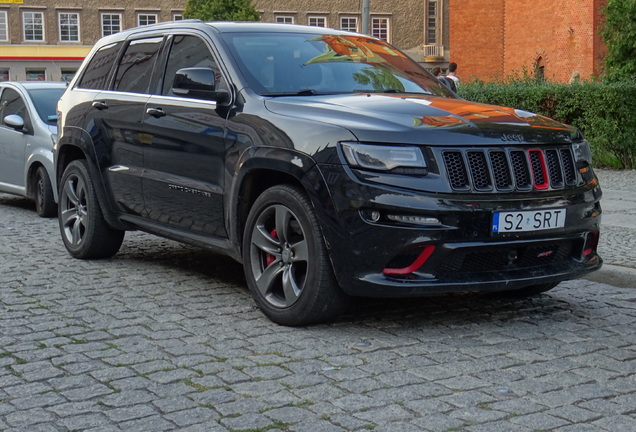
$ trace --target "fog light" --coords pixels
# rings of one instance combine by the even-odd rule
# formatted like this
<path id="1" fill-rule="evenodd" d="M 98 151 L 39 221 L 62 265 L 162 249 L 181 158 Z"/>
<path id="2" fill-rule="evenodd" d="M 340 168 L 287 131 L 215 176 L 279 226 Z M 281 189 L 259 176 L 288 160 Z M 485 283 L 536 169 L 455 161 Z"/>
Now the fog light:
<path id="1" fill-rule="evenodd" d="M 417 225 L 442 225 L 439 219 L 433 217 L 429 217 L 408 215 L 392 215 L 390 214 L 386 216 L 388 220 L 403 223 Z"/>
<path id="2" fill-rule="evenodd" d="M 370 220 L 374 222 L 378 222 L 380 219 L 381 215 L 379 211 L 375 210 L 373 210 L 370 215 Z"/>

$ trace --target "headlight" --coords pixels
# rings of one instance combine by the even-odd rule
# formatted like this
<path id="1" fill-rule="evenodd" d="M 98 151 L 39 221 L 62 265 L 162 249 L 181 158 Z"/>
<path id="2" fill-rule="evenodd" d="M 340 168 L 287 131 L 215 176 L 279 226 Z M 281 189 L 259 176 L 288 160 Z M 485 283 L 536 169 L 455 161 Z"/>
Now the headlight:
<path id="1" fill-rule="evenodd" d="M 409 168 L 426 168 L 427 166 L 422 153 L 418 147 L 408 146 L 389 146 L 351 143 L 341 143 L 342 147 L 343 153 L 349 165 L 353 167 L 372 170 L 388 171 L 398 167 Z"/>
<path id="2" fill-rule="evenodd" d="M 591 165 L 592 163 L 592 155 L 590 146 L 588 142 L 584 140 L 585 141 L 578 142 L 573 144 L 573 149 L 575 160 L 578 162 L 586 162 Z"/>

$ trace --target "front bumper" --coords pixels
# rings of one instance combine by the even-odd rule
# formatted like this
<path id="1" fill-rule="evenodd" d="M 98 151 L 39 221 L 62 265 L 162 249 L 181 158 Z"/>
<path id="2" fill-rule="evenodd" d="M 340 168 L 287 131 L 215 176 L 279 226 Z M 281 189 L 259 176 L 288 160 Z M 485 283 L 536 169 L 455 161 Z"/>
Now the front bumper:
<path id="1" fill-rule="evenodd" d="M 596 251 L 599 238 L 601 211 L 600 203 L 601 189 L 595 182 L 556 192 L 532 192 L 521 194 L 444 194 L 419 192 L 362 183 L 333 165 L 330 172 L 322 168 L 324 178 L 340 179 L 328 185 L 329 205 L 320 205 L 321 219 L 336 278 L 344 291 L 351 295 L 369 297 L 408 297 L 454 292 L 512 290 L 535 285 L 574 279 L 600 268 L 603 261 Z M 565 228 L 503 235 L 496 235 L 491 232 L 493 211 L 555 209 L 567 209 Z M 403 222 L 404 218 L 389 218 L 393 215 L 419 218 L 427 223 L 416 225 Z"/>

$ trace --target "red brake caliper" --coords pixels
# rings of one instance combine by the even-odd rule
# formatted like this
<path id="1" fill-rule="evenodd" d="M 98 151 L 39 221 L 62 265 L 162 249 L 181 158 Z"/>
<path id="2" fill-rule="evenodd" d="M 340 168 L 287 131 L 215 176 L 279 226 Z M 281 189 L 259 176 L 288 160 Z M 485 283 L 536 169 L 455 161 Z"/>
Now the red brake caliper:
<path id="1" fill-rule="evenodd" d="M 271 254 L 266 254 L 266 265 L 268 266 L 272 264 L 275 260 L 275 256 Z M 270 235 L 273 237 L 271 238 L 277 239 L 277 232 L 275 228 L 270 232 Z"/>

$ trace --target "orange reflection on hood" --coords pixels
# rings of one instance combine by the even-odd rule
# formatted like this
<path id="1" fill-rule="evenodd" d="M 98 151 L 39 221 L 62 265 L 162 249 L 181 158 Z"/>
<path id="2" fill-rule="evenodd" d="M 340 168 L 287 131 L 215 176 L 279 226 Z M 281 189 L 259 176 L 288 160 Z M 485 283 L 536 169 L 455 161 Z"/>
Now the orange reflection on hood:
<path id="1" fill-rule="evenodd" d="M 419 126 L 430 127 L 444 127 L 455 126 L 467 123 L 467 121 L 455 116 L 426 116 L 419 118 L 413 118 L 415 127 Z"/>

